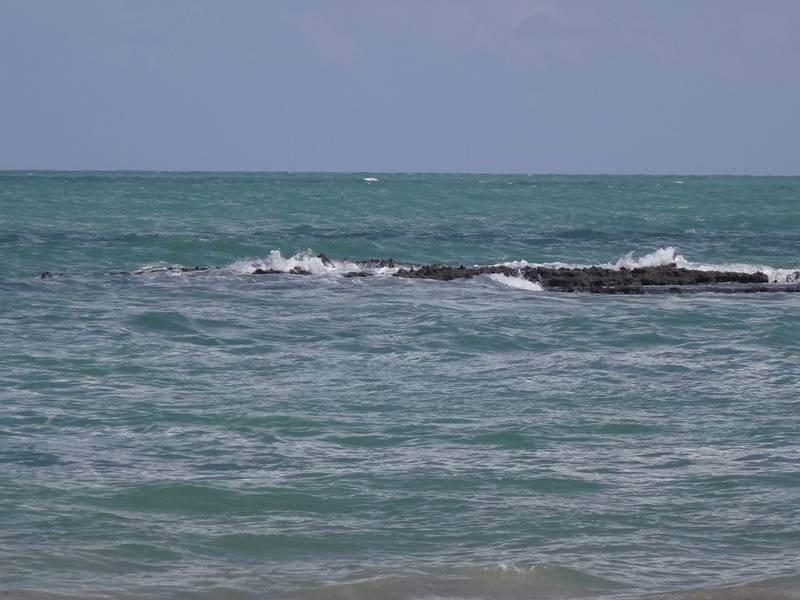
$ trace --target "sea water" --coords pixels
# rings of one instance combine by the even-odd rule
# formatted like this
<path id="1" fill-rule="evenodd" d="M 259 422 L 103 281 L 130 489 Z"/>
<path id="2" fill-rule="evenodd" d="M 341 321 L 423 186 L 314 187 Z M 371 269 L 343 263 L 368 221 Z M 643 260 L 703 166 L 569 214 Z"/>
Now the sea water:
<path id="1" fill-rule="evenodd" d="M 618 297 L 550 292 L 524 280 L 498 275 L 446 282 L 393 278 L 391 267 L 373 269 L 372 277 L 342 277 L 363 259 L 392 257 L 398 263 L 600 265 L 616 268 L 664 264 L 768 273 L 772 281 L 788 281 L 800 267 L 800 178 L 385 174 L 0 172 L 0 591 L 2 597 L 190 598 L 405 599 L 461 598 L 684 597 L 794 597 L 800 582 L 800 293 Z M 200 273 L 167 267 L 220 266 Z M 259 267 L 284 273 L 254 276 Z M 311 275 L 287 273 L 298 265 Z"/>

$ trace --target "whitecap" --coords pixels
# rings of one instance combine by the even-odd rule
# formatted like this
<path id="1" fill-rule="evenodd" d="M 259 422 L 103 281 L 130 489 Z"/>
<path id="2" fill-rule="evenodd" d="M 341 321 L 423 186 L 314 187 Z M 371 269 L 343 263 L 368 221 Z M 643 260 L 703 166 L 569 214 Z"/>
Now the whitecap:
<path id="1" fill-rule="evenodd" d="M 368 273 L 375 276 L 393 275 L 404 265 L 388 266 L 372 266 L 350 260 L 331 259 L 323 255 L 315 255 L 310 249 L 287 257 L 283 256 L 280 250 L 274 248 L 266 257 L 259 259 L 238 260 L 228 265 L 226 269 L 235 273 L 244 274 L 252 274 L 258 271 L 299 272 L 320 276 L 331 275 L 342 275 L 350 273 Z"/>
<path id="2" fill-rule="evenodd" d="M 543 287 L 539 283 L 531 281 L 519 276 L 510 276 L 499 273 L 495 274 L 489 274 L 488 277 L 492 280 L 502 285 L 515 289 L 535 292 L 539 292 L 543 291 Z"/>
<path id="3" fill-rule="evenodd" d="M 628 253 L 612 264 L 608 263 L 600 266 L 607 268 L 619 269 L 624 268 L 628 269 L 663 266 L 673 264 L 679 267 L 684 267 L 689 263 L 682 255 L 678 254 L 675 248 L 670 246 L 658 249 L 651 253 L 643 255 L 639 258 L 635 258 L 633 252 Z"/>
<path id="4" fill-rule="evenodd" d="M 309 250 L 286 257 L 283 256 L 280 250 L 274 249 L 263 259 L 240 260 L 230 264 L 226 269 L 243 274 L 252 274 L 258 270 L 283 272 L 300 271 L 316 275 L 334 274 L 361 270 L 356 263 L 349 261 L 328 261 L 319 256 L 315 255 Z"/>

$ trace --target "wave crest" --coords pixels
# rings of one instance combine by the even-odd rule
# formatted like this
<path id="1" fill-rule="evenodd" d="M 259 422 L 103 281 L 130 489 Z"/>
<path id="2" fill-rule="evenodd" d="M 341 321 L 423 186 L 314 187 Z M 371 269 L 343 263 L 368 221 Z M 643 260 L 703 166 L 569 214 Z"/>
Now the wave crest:
<path id="1" fill-rule="evenodd" d="M 502 274 L 491 274 L 487 276 L 492 280 L 504 286 L 516 289 L 535 292 L 540 292 L 544 290 L 541 284 L 536 282 L 530 281 L 522 277 L 515 277 Z"/>
<path id="2" fill-rule="evenodd" d="M 623 268 L 629 269 L 664 266 L 674 264 L 678 267 L 685 268 L 689 263 L 682 255 L 678 254 L 675 248 L 670 246 L 660 248 L 651 253 L 643 255 L 639 258 L 634 258 L 634 252 L 632 251 L 621 257 L 614 264 L 600 265 L 608 268 L 620 269 Z"/>
<path id="3" fill-rule="evenodd" d="M 332 259 L 323 254 L 314 254 L 310 249 L 285 258 L 279 249 L 273 249 L 264 259 L 237 260 L 225 268 L 239 274 L 252 274 L 260 271 L 264 272 L 307 273 L 313 275 L 340 275 L 363 272 L 374 275 L 391 274 L 397 271 L 399 267 L 377 266 L 373 267 L 368 265 L 368 261 L 358 262 L 347 259 Z"/>

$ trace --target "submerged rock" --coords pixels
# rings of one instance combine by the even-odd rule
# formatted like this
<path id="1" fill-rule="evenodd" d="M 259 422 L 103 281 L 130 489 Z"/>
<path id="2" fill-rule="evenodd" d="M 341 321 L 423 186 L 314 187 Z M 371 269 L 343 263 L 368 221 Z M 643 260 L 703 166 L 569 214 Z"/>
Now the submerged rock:
<path id="1" fill-rule="evenodd" d="M 283 274 L 302 275 L 311 275 L 310 271 L 305 270 L 298 266 L 296 266 L 288 271 L 276 270 L 277 269 L 267 268 L 267 269 L 259 267 L 255 268 L 252 274 L 259 275 Z"/>
<path id="2" fill-rule="evenodd" d="M 256 268 L 253 272 L 253 274 L 259 274 L 257 275 L 268 274 L 280 274 L 284 272 L 282 271 L 277 270 L 273 269 L 270 269 Z"/>
<path id="3" fill-rule="evenodd" d="M 401 269 L 393 276 L 404 278 L 430 279 L 435 280 L 447 281 L 460 278 L 464 278 L 468 279 L 479 275 L 490 274 L 501 274 L 509 276 L 519 276 L 520 270 L 505 266 L 481 266 L 465 267 L 463 264 L 457 267 L 444 265 L 426 265 L 413 268 L 407 268 Z"/>
<path id="4" fill-rule="evenodd" d="M 368 271 L 351 271 L 353 272 L 348 272 L 343 274 L 342 276 L 345 277 L 349 278 L 358 277 L 368 277 L 373 276 L 373 273 L 372 273 Z"/>
<path id="5" fill-rule="evenodd" d="M 362 261 L 356 261 L 359 266 L 367 268 L 394 268 L 397 266 L 395 260 L 391 257 L 387 259 L 369 259 Z"/>
<path id="6" fill-rule="evenodd" d="M 137 270 L 131 273 L 126 271 L 111 272 L 110 274 L 117 275 L 138 275 L 155 273 L 176 271 L 185 273 L 190 272 L 198 272 L 221 269 L 217 266 L 212 267 L 210 266 L 198 266 L 191 267 L 179 267 L 173 266 L 159 267 L 155 267 Z"/>

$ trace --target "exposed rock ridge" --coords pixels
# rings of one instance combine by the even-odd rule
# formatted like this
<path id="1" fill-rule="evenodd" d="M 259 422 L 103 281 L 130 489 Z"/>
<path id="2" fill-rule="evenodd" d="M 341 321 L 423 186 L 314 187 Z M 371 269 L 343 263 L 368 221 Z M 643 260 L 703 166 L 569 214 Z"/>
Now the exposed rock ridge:
<path id="1" fill-rule="evenodd" d="M 599 267 L 575 268 L 554 268 L 529 266 L 517 269 L 506 266 L 479 266 L 475 267 L 432 265 L 411 269 L 402 269 L 395 273 L 396 277 L 442 280 L 451 280 L 459 278 L 469 278 L 485 274 L 499 274 L 518 277 L 540 284 L 544 289 L 567 292 L 583 292 L 613 294 L 631 294 L 652 293 L 654 287 L 668 286 L 704 286 L 728 284 L 767 284 L 769 280 L 763 272 L 748 273 L 717 271 L 705 271 L 680 268 L 673 264 L 661 266 L 618 270 Z M 688 291 L 682 288 L 674 291 Z"/>
<path id="2" fill-rule="evenodd" d="M 373 269 L 399 269 L 391 275 L 398 278 L 446 281 L 496 274 L 521 278 L 537 284 L 547 291 L 611 294 L 652 294 L 706 292 L 740 293 L 763 292 L 800 292 L 800 270 L 796 274 L 795 282 L 771 283 L 763 272 L 749 273 L 679 268 L 676 264 L 649 267 L 612 269 L 594 266 L 590 267 L 562 268 L 531 266 L 516 268 L 504 265 L 470 266 L 400 264 L 390 258 L 353 261 L 360 269 L 344 273 L 343 277 L 369 277 L 374 275 Z M 129 272 L 110 273 L 117 275 L 135 275 L 167 271 L 192 272 L 217 270 L 221 267 L 196 266 L 192 267 L 158 267 Z M 294 275 L 311 275 L 310 271 L 300 265 L 286 271 L 257 266 L 252 273 L 256 275 L 289 274 Z M 317 256 L 325 266 L 333 266 L 334 262 L 324 253 Z M 64 275 L 56 272 L 44 272 L 39 277 L 46 279 Z"/>

